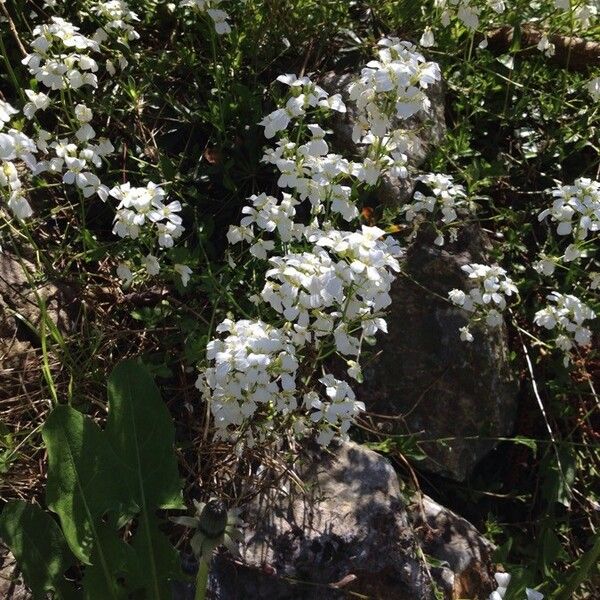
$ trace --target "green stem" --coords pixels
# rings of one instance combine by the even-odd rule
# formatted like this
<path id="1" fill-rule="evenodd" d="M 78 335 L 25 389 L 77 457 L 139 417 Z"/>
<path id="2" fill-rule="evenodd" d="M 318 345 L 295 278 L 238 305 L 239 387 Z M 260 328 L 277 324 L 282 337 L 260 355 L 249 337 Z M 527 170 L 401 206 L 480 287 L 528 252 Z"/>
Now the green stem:
<path id="1" fill-rule="evenodd" d="M 201 557 L 199 561 L 199 565 L 198 572 L 196 578 L 196 585 L 195 600 L 205 600 L 208 584 L 209 567 L 209 563 L 205 559 Z"/>
<path id="2" fill-rule="evenodd" d="M 219 136 L 220 146 L 222 146 L 225 134 L 225 127 L 222 89 L 221 74 L 219 71 L 220 63 L 217 59 L 216 34 L 212 25 L 209 21 L 208 27 L 209 25 L 211 48 L 212 52 L 214 79 L 216 84 L 218 95 L 219 111 L 220 129 Z"/>
<path id="3" fill-rule="evenodd" d="M 14 87 L 22 102 L 27 102 L 21 85 L 18 80 L 10 62 L 5 46 L 4 41 L 2 35 L 0 35 L 0 51 L 4 60 L 7 70 Z"/>

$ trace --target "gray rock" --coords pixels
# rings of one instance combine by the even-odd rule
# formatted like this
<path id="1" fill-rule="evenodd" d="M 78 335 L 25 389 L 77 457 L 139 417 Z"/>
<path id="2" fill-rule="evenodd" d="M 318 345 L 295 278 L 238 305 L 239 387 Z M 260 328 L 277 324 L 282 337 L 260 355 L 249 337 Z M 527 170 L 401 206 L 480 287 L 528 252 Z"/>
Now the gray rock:
<path id="1" fill-rule="evenodd" d="M 447 595 L 453 598 L 486 598 L 494 587 L 493 572 L 491 556 L 495 548 L 489 541 L 482 537 L 476 528 L 468 521 L 424 495 L 419 495 L 409 509 L 409 516 L 415 532 L 425 554 L 441 562 L 441 566 L 432 567 L 432 573 Z"/>
<path id="2" fill-rule="evenodd" d="M 435 599 L 434 588 L 442 588 L 441 580 L 433 582 L 416 546 L 421 542 L 413 529 L 394 469 L 386 459 L 372 451 L 352 443 L 344 443 L 331 455 L 316 451 L 313 458 L 296 470 L 305 487 L 305 492 L 287 486 L 256 499 L 244 515 L 246 526 L 240 561 L 222 554 L 216 558 L 210 581 L 214 597 L 223 600 L 243 599 L 248 600 L 330 600 L 348 597 L 347 592 L 362 594 L 368 597 L 401 600 L 431 600 Z"/>
<path id="3" fill-rule="evenodd" d="M 0 542 L 0 597 L 4 600 L 30 600 L 32 595 L 23 583 L 15 558 L 5 545 Z"/>
<path id="4" fill-rule="evenodd" d="M 486 256 L 487 238 L 478 226 L 471 225 L 460 229 L 457 241 L 440 248 L 434 245 L 426 230 L 422 232 L 415 243 L 408 249 L 401 274 L 394 284 L 388 322 L 389 334 L 378 339 L 376 354 L 365 370 L 365 382 L 357 391 L 369 411 L 391 417 L 381 420 L 382 431 L 389 433 L 414 434 L 426 442 L 421 445 L 429 457 L 422 464 L 427 469 L 461 481 L 470 475 L 477 464 L 495 445 L 494 439 L 511 434 L 517 406 L 517 388 L 508 363 L 508 348 L 505 328 L 475 331 L 475 340 L 471 344 L 460 341 L 458 329 L 467 323 L 466 314 L 446 301 L 448 291 L 453 288 L 466 289 L 469 283 L 460 266 L 473 262 L 489 262 Z"/>
<path id="5" fill-rule="evenodd" d="M 56 284 L 46 281 L 40 282 L 39 276 L 33 263 L 24 258 L 20 260 L 15 256 L 3 251 L 0 255 L 0 301 L 3 305 L 17 312 L 34 326 L 39 326 L 42 316 L 40 305 L 40 299 L 44 302 L 48 317 L 61 331 L 66 332 L 71 328 L 72 324 L 68 311 L 72 293 L 64 287 L 59 288 Z"/>
<path id="6" fill-rule="evenodd" d="M 30 371 L 31 364 L 35 361 L 35 349 L 31 342 L 38 336 L 34 331 L 29 331 L 27 323 L 35 330 L 39 330 L 42 320 L 41 300 L 45 305 L 47 316 L 63 335 L 72 330 L 73 321 L 69 313 L 74 304 L 72 291 L 65 287 L 60 287 L 48 281 L 41 281 L 33 263 L 26 259 L 20 259 L 6 251 L 0 254 L 0 373 L 14 370 L 24 373 Z"/>

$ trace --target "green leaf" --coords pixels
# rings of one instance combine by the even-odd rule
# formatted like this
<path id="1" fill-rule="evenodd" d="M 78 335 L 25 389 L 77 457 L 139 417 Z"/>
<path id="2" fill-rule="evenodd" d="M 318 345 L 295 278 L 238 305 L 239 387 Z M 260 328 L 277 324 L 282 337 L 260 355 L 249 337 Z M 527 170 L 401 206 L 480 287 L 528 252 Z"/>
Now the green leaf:
<path id="1" fill-rule="evenodd" d="M 118 465 L 102 431 L 88 418 L 69 406 L 57 405 L 49 416 L 42 430 L 42 435 L 48 451 L 48 478 L 46 496 L 48 507 L 59 516 L 64 534 L 72 551 L 83 562 L 89 565 L 94 546 L 97 542 L 97 522 L 106 512 L 123 505 L 124 489 L 119 474 Z"/>
<path id="2" fill-rule="evenodd" d="M 178 517 L 171 517 L 169 520 L 174 523 L 185 526 L 186 527 L 195 529 L 199 527 L 200 521 L 198 518 L 194 517 L 184 516 Z"/>
<path id="3" fill-rule="evenodd" d="M 144 569 L 139 572 L 140 580 L 131 582 L 146 589 L 149 595 L 143 597 L 158 600 L 171 598 L 170 580 L 183 578 L 181 571 L 178 553 L 173 547 L 167 537 L 159 530 L 156 517 L 142 512 L 137 533 L 133 541 L 133 547 Z M 148 572 L 152 568 L 154 575 L 150 577 Z"/>
<path id="4" fill-rule="evenodd" d="M 598 569 L 598 562 L 600 559 L 600 535 L 596 534 L 594 537 L 595 541 L 593 547 L 580 557 L 572 567 L 572 571 L 566 584 L 560 587 L 555 596 L 556 600 L 570 600 L 580 585 L 586 581 L 594 569 Z"/>
<path id="5" fill-rule="evenodd" d="M 552 564 L 561 557 L 564 558 L 564 553 L 561 545 L 560 540 L 553 530 L 553 519 L 550 519 L 548 525 L 544 527 L 541 533 L 541 539 L 539 542 L 541 546 L 541 552 L 538 554 L 541 562 L 541 570 L 546 578 L 550 578 L 552 573 Z"/>
<path id="6" fill-rule="evenodd" d="M 74 591 L 70 588 L 63 576 L 65 571 L 74 564 L 74 559 L 58 525 L 49 514 L 37 506 L 20 501 L 10 501 L 4 508 L 0 517 L 0 536 L 10 549 L 23 573 L 24 578 L 33 593 L 34 598 L 46 598 L 46 592 L 52 590 L 56 592 L 56 598 L 66 598 L 74 595 Z"/>
<path id="7" fill-rule="evenodd" d="M 413 434 L 397 435 L 387 437 L 378 442 L 368 442 L 364 445 L 375 451 L 390 454 L 395 452 L 399 452 L 410 460 L 421 461 L 428 457 L 421 448 L 418 438 Z"/>
<path id="8" fill-rule="evenodd" d="M 152 511 L 157 508 L 183 508 L 181 486 L 174 449 L 174 428 L 172 420 L 148 369 L 143 364 L 125 360 L 114 369 L 108 381 L 109 411 L 106 433 L 127 475 L 131 496 L 141 511 L 134 545 L 141 563 L 145 566 L 144 581 L 149 587 L 150 597 L 156 600 L 168 597 L 168 579 L 178 564 L 176 552 L 156 527 Z"/>
<path id="9" fill-rule="evenodd" d="M 92 565 L 86 567 L 83 579 L 84 596 L 85 600 L 125 599 L 135 597 L 137 583 L 142 579 L 142 570 L 135 550 L 118 537 L 116 533 L 108 527 L 101 525 L 98 529 L 99 542 L 102 548 L 106 563 L 106 570 L 111 574 L 111 578 L 107 579 L 101 567 L 101 558 L 96 550 L 92 556 Z"/>
<path id="10" fill-rule="evenodd" d="M 184 508 L 182 500 L 181 486 L 174 449 L 174 428 L 172 420 L 148 369 L 143 365 L 130 360 L 121 363 L 114 369 L 108 381 L 109 411 L 105 433 L 125 472 L 133 499 L 141 511 L 149 511 L 155 508 Z"/>
<path id="11" fill-rule="evenodd" d="M 517 444 L 523 445 L 531 449 L 535 455 L 537 451 L 537 444 L 536 440 L 529 438 L 521 436 L 516 436 L 512 438 L 505 438 L 508 440 L 513 442 Z"/>

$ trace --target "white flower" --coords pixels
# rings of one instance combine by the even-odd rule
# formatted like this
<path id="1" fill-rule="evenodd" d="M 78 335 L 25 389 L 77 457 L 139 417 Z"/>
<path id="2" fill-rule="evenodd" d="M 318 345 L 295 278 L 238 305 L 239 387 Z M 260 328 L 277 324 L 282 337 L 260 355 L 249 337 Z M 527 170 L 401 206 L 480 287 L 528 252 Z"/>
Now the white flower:
<path id="1" fill-rule="evenodd" d="M 0 133 L 0 160 L 11 161 L 17 159 L 23 160 L 32 171 L 35 167 L 36 161 L 34 155 L 37 151 L 37 146 L 33 140 L 23 133 L 14 129 L 10 129 L 7 133 Z"/>
<path id="2" fill-rule="evenodd" d="M 542 211 L 537 217 L 540 221 L 549 216 L 557 224 L 557 235 L 573 235 L 575 242 L 586 239 L 589 232 L 600 231 L 600 183 L 587 178 L 579 178 L 574 181 L 573 185 L 567 185 L 559 186 L 552 191 L 554 199 L 552 206 Z M 569 258 L 565 257 L 566 260 L 574 260 L 578 256 L 576 247 L 569 248 Z"/>
<path id="3" fill-rule="evenodd" d="M 354 137 L 374 135 L 381 138 L 390 132 L 392 119 L 405 119 L 420 111 L 429 109 L 430 103 L 424 91 L 428 86 L 441 78 L 439 67 L 436 63 L 426 62 L 423 56 L 417 52 L 415 46 L 407 42 L 402 42 L 396 38 L 384 38 L 380 42 L 379 60 L 370 61 L 361 73 L 361 77 L 349 87 L 350 99 L 356 103 L 359 112 L 357 121 L 364 124 L 359 127 L 364 133 L 355 130 Z"/>
<path id="4" fill-rule="evenodd" d="M 497 572 L 494 577 L 498 585 L 498 589 L 494 592 L 502 599 L 506 593 L 508 587 L 511 579 L 511 575 L 509 573 Z"/>
<path id="5" fill-rule="evenodd" d="M 431 191 L 428 195 L 418 191 L 414 193 L 412 202 L 406 204 L 402 207 L 406 220 L 413 223 L 413 236 L 424 220 L 430 221 L 435 225 L 448 225 L 454 222 L 458 217 L 457 210 L 467 205 L 466 194 L 463 186 L 454 183 L 452 177 L 447 175 L 430 173 L 417 177 L 415 180 L 425 185 Z M 438 246 L 443 244 L 443 237 L 440 233 Z"/>
<path id="6" fill-rule="evenodd" d="M 37 93 L 32 90 L 28 89 L 24 91 L 29 101 L 23 106 L 23 113 L 30 121 L 38 110 L 44 110 L 49 107 L 51 100 L 49 96 L 41 92 Z"/>
<path id="7" fill-rule="evenodd" d="M 462 326 L 464 327 L 459 328 L 460 336 L 461 341 L 472 342 L 473 342 L 474 338 L 474 337 L 467 326 Z"/>
<path id="8" fill-rule="evenodd" d="M 181 236 L 184 230 L 181 217 L 177 214 L 182 208 L 180 202 L 176 201 L 164 205 L 165 192 L 161 187 L 151 181 L 144 187 L 132 187 L 129 182 L 113 187 L 110 191 L 110 195 L 119 201 L 113 229 L 113 233 L 121 237 L 137 238 L 143 228 L 150 231 L 154 228 L 160 247 L 173 247 L 175 239 Z"/>
<path id="9" fill-rule="evenodd" d="M 82 104 L 76 104 L 74 111 L 76 119 L 81 123 L 87 123 L 91 121 L 93 117 L 93 113 L 91 109 L 89 109 L 86 105 Z"/>
<path id="10" fill-rule="evenodd" d="M 555 45 L 550 42 L 546 34 L 543 34 L 540 40 L 537 45 L 537 49 L 544 53 L 548 57 L 552 57 L 555 53 Z"/>
<path id="11" fill-rule="evenodd" d="M 158 234 L 158 242 L 159 246 L 169 248 L 174 246 L 174 241 L 182 235 L 184 228 L 181 226 L 176 225 L 169 221 L 163 223 L 160 222 L 155 224 Z"/>
<path id="12" fill-rule="evenodd" d="M 486 315 L 486 323 L 491 327 L 499 327 L 502 323 L 502 315 L 498 310 L 494 309 L 490 309 Z"/>
<path id="13" fill-rule="evenodd" d="M 0 99 L 0 132 L 4 125 L 10 122 L 13 115 L 18 114 L 18 110 L 12 107 L 9 103 L 5 101 Z"/>
<path id="14" fill-rule="evenodd" d="M 152 202 L 152 208 L 147 215 L 149 220 L 153 222 L 165 221 L 166 220 L 176 225 L 182 225 L 182 219 L 178 214 L 182 209 L 181 203 L 178 201 L 173 201 L 165 205 L 158 199 L 154 199 Z"/>
<path id="15" fill-rule="evenodd" d="M 29 218 L 34 213 L 26 198 L 22 194 L 20 190 L 15 190 L 10 195 L 7 204 L 12 213 L 17 219 L 22 220 Z"/>
<path id="16" fill-rule="evenodd" d="M 8 188 L 12 191 L 20 190 L 22 186 L 15 164 L 9 161 L 0 162 L 0 187 Z"/>
<path id="17" fill-rule="evenodd" d="M 578 247 L 574 244 L 569 244 L 565 250 L 563 257 L 565 262 L 571 262 L 575 260 L 581 256 L 581 252 Z"/>
<path id="18" fill-rule="evenodd" d="M 160 268 L 160 264 L 157 258 L 153 254 L 149 254 L 143 258 L 143 263 L 144 267 L 148 275 L 154 276 L 159 274 Z"/>
<path id="19" fill-rule="evenodd" d="M 93 128 L 87 123 L 85 123 L 78 129 L 75 135 L 78 140 L 83 143 L 92 140 L 96 134 Z"/>
<path id="20" fill-rule="evenodd" d="M 468 2 L 460 3 L 457 13 L 458 18 L 470 29 L 475 30 L 479 25 L 479 19 L 478 17 L 480 10 L 479 8 L 470 6 Z"/>
<path id="21" fill-rule="evenodd" d="M 328 108 L 334 111 L 341 113 L 346 113 L 347 110 L 342 98 L 341 94 L 333 94 L 335 95 L 319 100 L 318 105 L 324 108 Z"/>
<path id="22" fill-rule="evenodd" d="M 321 400 L 316 393 L 307 394 L 303 400 L 308 409 L 314 409 L 310 416 L 311 420 L 319 426 L 320 432 L 316 442 L 323 446 L 327 446 L 335 435 L 335 430 L 339 431 L 343 439 L 347 438 L 347 433 L 356 415 L 365 408 L 363 403 L 356 401 L 354 393 L 347 382 L 337 379 L 330 374 L 326 375 L 318 380 L 325 388 L 327 400 Z"/>
<path id="23" fill-rule="evenodd" d="M 118 277 L 123 281 L 126 286 L 133 280 L 133 273 L 127 265 L 120 263 L 117 268 L 116 272 Z"/>
<path id="24" fill-rule="evenodd" d="M 541 253 L 540 259 L 532 264 L 533 268 L 539 273 L 544 275 L 549 276 L 553 274 L 556 268 L 556 262 L 552 258 L 545 255 Z"/>
<path id="25" fill-rule="evenodd" d="M 190 277 L 192 273 L 192 269 L 186 265 L 180 264 L 174 264 L 174 270 L 180 275 L 182 284 L 185 287 L 187 287 Z"/>
<path id="26" fill-rule="evenodd" d="M 268 139 L 272 138 L 279 131 L 285 130 L 290 123 L 291 117 L 285 109 L 277 109 L 262 119 L 258 124 L 265 127 L 264 135 Z"/>
<path id="27" fill-rule="evenodd" d="M 419 44 L 423 47 L 430 47 L 434 46 L 435 42 L 434 35 L 430 27 L 426 27 L 420 39 Z"/>
<path id="28" fill-rule="evenodd" d="M 276 244 L 271 240 L 258 240 L 250 247 L 249 252 L 255 257 L 266 261 L 269 252 L 273 250 Z"/>
<path id="29" fill-rule="evenodd" d="M 35 27 L 33 31 L 34 39 L 31 44 L 33 52 L 27 55 L 22 61 L 39 82 L 54 90 L 62 90 L 68 88 L 77 89 L 85 85 L 97 87 L 97 78 L 93 73 L 98 70 L 98 65 L 86 52 L 99 52 L 99 42 L 81 35 L 78 28 L 59 17 L 52 17 L 50 23 Z"/>
<path id="30" fill-rule="evenodd" d="M 252 420 L 256 413 L 274 411 L 274 418 L 283 417 L 298 408 L 296 393 L 296 373 L 299 366 L 294 345 L 288 333 L 260 321 L 241 320 L 236 322 L 226 319 L 217 328 L 217 333 L 226 334 L 223 339 L 214 339 L 207 345 L 207 358 L 211 366 L 207 368 L 196 384 L 202 389 L 205 400 L 209 401 L 217 432 L 217 437 L 228 438 L 228 432 L 246 422 L 250 424 L 249 432 L 260 441 L 266 433 L 260 426 L 260 418 L 256 424 Z"/>
<path id="31" fill-rule="evenodd" d="M 597 102 L 600 101 L 600 77 L 595 77 L 586 84 L 586 88 L 593 100 Z"/>
<path id="32" fill-rule="evenodd" d="M 130 41 L 139 39 L 139 35 L 135 30 L 132 24 L 139 21 L 137 14 L 131 10 L 124 0 L 109 0 L 105 1 L 99 0 L 92 4 L 92 11 L 105 21 L 103 28 L 98 30 L 93 38 L 100 43 L 109 37 L 106 31 L 116 33 L 120 41 L 126 44 Z"/>
<path id="33" fill-rule="evenodd" d="M 458 306 L 464 306 L 467 296 L 464 291 L 456 289 L 452 289 L 448 294 L 450 301 Z"/>
<path id="34" fill-rule="evenodd" d="M 220 35 L 226 34 L 231 32 L 231 27 L 227 21 L 229 17 L 228 13 L 222 10 L 218 9 L 208 9 L 207 12 L 211 18 L 214 22 L 215 28 L 216 33 Z"/>
<path id="35" fill-rule="evenodd" d="M 228 13 L 221 9 L 217 8 L 221 1 L 222 0 L 180 0 L 179 5 L 181 7 L 191 7 L 201 12 L 205 11 L 214 22 L 215 30 L 217 34 L 222 35 L 231 32 L 231 28 L 228 22 L 229 17 Z"/>
<path id="36" fill-rule="evenodd" d="M 363 375 L 362 370 L 359 363 L 351 360 L 346 362 L 348 367 L 347 371 L 348 375 L 360 383 L 363 381 Z"/>

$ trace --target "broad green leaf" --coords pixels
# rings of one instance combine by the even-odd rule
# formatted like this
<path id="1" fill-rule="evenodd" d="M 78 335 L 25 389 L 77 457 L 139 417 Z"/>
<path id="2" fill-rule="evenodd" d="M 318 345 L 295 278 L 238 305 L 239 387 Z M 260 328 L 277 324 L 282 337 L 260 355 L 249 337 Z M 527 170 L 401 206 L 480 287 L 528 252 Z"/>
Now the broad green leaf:
<path id="1" fill-rule="evenodd" d="M 46 598 L 46 591 L 54 590 L 56 599 L 73 597 L 74 592 L 64 578 L 64 573 L 75 561 L 58 525 L 49 514 L 37 506 L 20 501 L 10 501 L 4 508 L 0 517 L 0 536 L 5 544 L 9 547 L 23 573 L 25 581 L 33 593 L 33 598 Z"/>
<path id="2" fill-rule="evenodd" d="M 48 479 L 46 492 L 47 506 L 59 516 L 64 534 L 73 553 L 85 564 L 89 564 L 97 538 L 97 525 L 100 519 L 107 511 L 120 507 L 123 502 L 123 485 L 119 476 L 118 465 L 102 431 L 89 419 L 71 407 L 58 404 L 49 416 L 42 430 L 42 435 L 48 451 Z"/>
<path id="3" fill-rule="evenodd" d="M 177 555 L 168 541 L 160 532 L 154 522 L 153 511 L 157 508 L 183 508 L 181 486 L 174 449 L 174 428 L 172 419 L 147 368 L 133 361 L 124 361 L 113 370 L 108 382 L 109 410 L 106 433 L 126 475 L 132 498 L 139 508 L 138 527 L 134 543 L 140 562 L 145 567 L 143 583 L 148 583 L 149 597 L 158 600 L 168 597 L 168 580 L 177 564 Z"/>
<path id="4" fill-rule="evenodd" d="M 137 587 L 144 587 L 147 593 L 144 597 L 156 600 L 167 600 L 171 598 L 170 581 L 174 579 L 179 579 L 183 577 L 180 567 L 179 556 L 166 536 L 159 530 L 156 516 L 145 513 L 141 513 L 137 532 L 133 541 L 133 547 L 137 554 L 140 564 L 144 565 L 144 570 L 140 571 L 141 578 L 137 583 Z M 152 578 L 149 574 L 150 570 L 155 574 Z"/>
<path id="5" fill-rule="evenodd" d="M 120 538 L 117 533 L 105 525 L 101 525 L 98 529 L 99 543 L 104 552 L 102 557 L 96 550 L 92 556 L 92 565 L 86 567 L 83 579 L 84 596 L 85 600 L 105 600 L 109 598 L 119 600 L 137 597 L 136 592 L 141 590 L 136 587 L 144 575 L 136 553 L 134 549 Z M 111 578 L 107 579 L 104 572 L 111 573 Z M 103 559 L 105 563 L 103 567 L 101 563 Z M 142 595 L 138 597 L 148 597 Z"/>
<path id="6" fill-rule="evenodd" d="M 149 512 L 156 508 L 183 508 L 181 486 L 174 449 L 174 428 L 172 419 L 147 368 L 141 364 L 129 360 L 121 363 L 114 369 L 108 381 L 109 413 L 105 432 L 125 474 L 133 498 L 141 512 Z"/>

